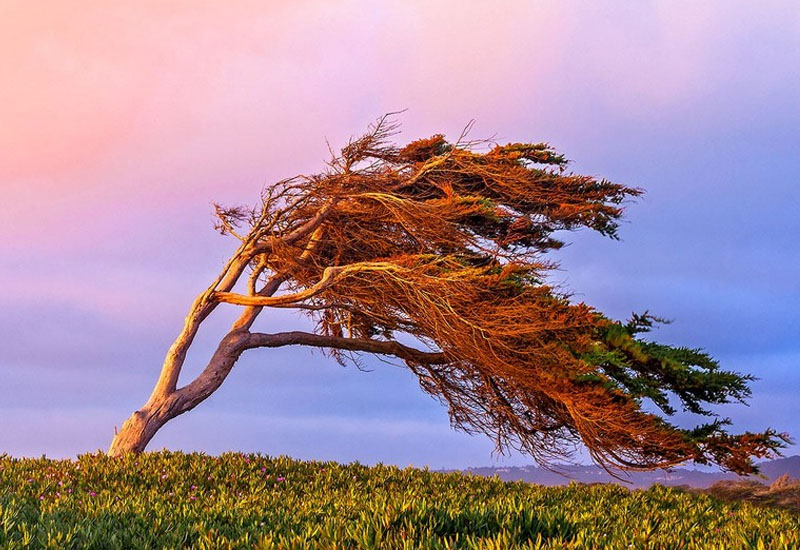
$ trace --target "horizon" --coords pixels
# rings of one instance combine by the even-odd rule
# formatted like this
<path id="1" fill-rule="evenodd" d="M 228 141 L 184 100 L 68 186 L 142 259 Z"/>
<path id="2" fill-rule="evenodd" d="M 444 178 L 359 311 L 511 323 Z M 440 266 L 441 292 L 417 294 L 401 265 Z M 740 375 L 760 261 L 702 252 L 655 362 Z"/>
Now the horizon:
<path id="1" fill-rule="evenodd" d="M 713 2 L 674 9 L 669 3 L 512 3 L 503 10 L 464 4 L 309 2 L 288 7 L 274 3 L 135 5 L 88 4 L 78 12 L 68 2 L 53 2 L 46 11 L 11 1 L 0 24 L 6 47 L 0 49 L 0 187 L 0 311 L 0 455 L 68 457 L 107 448 L 115 427 L 146 400 L 166 352 L 196 294 L 205 288 L 236 243 L 212 230 L 211 203 L 253 204 L 264 185 L 286 177 L 322 170 L 328 156 L 326 139 L 339 148 L 381 114 L 403 109 L 401 143 L 443 132 L 452 140 L 474 118 L 472 137 L 549 143 L 572 160 L 571 169 L 648 191 L 627 207 L 618 242 L 585 231 L 567 235 L 568 246 L 552 255 L 562 266 L 552 281 L 618 320 L 645 310 L 674 321 L 653 333 L 661 342 L 704 348 L 727 369 L 755 374 L 749 407 L 734 404 L 714 408 L 733 419 L 732 431 L 776 429 L 794 437 L 784 455 L 800 454 L 800 322 L 800 225 L 798 188 L 800 127 L 800 12 L 792 2 L 771 2 L 756 11 L 747 3 Z M 164 426 L 149 449 L 252 452 L 306 459 L 454 468 L 482 462 L 512 466 L 532 461 L 522 454 L 493 458 L 490 439 L 452 431 L 445 409 L 421 391 L 412 373 L 366 357 L 369 373 L 347 368 L 306 349 L 279 349 L 246 354 L 221 389 L 203 405 Z M 193 375 L 233 316 L 227 309 L 204 328 L 183 377 Z M 260 326 L 280 330 L 308 326 L 295 315 L 271 312 Z M 678 413 L 678 423 L 697 419 Z"/>

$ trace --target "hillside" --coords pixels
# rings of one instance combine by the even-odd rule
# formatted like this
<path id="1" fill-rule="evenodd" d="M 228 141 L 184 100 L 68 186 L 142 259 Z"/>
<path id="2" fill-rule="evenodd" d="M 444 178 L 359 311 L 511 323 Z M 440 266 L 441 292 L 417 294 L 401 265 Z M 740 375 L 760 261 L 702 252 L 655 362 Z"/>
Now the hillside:
<path id="1" fill-rule="evenodd" d="M 629 548 L 737 549 L 750 548 L 800 548 L 800 516 L 788 511 L 726 502 L 661 486 L 635 492 L 615 485 L 548 487 L 469 476 L 383 466 L 345 465 L 236 454 L 215 457 L 196 454 L 156 453 L 115 459 L 100 455 L 84 455 L 76 461 L 0 457 L 0 548 L 129 548 L 398 549 Z"/>
<path id="2" fill-rule="evenodd" d="M 761 477 L 741 478 L 733 474 L 684 468 L 676 468 L 670 471 L 635 472 L 621 475 L 625 485 L 634 488 L 645 488 L 657 484 L 672 486 L 689 486 L 695 488 L 708 488 L 721 481 L 758 481 L 768 485 L 780 477 L 787 474 L 793 478 L 800 478 L 800 456 L 794 456 L 760 462 Z M 564 485 L 574 481 L 585 483 L 622 483 L 601 468 L 593 465 L 589 466 L 564 465 L 553 471 L 536 466 L 510 467 L 480 467 L 463 470 L 464 473 L 489 477 L 497 476 L 506 481 L 523 481 L 547 486 Z"/>

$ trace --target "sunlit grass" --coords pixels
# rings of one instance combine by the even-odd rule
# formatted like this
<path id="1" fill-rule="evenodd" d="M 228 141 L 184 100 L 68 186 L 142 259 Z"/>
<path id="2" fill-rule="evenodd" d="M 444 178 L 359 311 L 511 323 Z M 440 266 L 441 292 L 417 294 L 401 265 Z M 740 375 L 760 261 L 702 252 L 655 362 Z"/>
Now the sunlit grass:
<path id="1" fill-rule="evenodd" d="M 135 548 L 382 549 L 639 548 L 668 549 L 800 548 L 800 516 L 791 512 L 720 501 L 659 486 L 646 491 L 630 491 L 613 485 L 544 487 L 491 479 L 384 466 L 345 465 L 238 454 L 212 456 L 164 452 L 115 459 L 99 455 L 85 455 L 76 461 L 0 458 L 0 548 Z"/>

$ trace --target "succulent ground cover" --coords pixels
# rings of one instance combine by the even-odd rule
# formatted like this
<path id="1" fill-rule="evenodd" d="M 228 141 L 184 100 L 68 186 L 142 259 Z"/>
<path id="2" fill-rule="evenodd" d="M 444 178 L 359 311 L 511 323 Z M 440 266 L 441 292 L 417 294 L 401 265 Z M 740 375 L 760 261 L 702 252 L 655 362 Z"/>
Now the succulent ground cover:
<path id="1" fill-rule="evenodd" d="M 217 456 L 161 452 L 113 458 L 102 455 L 83 455 L 77 460 L 17 459 L 0 455 L 0 549 L 64 548 L 332 549 L 479 549 L 548 548 L 757 549 L 800 548 L 800 515 L 791 511 L 726 501 L 658 486 L 646 491 L 632 491 L 613 485 L 547 487 L 417 469 L 301 461 L 233 453 Z"/>

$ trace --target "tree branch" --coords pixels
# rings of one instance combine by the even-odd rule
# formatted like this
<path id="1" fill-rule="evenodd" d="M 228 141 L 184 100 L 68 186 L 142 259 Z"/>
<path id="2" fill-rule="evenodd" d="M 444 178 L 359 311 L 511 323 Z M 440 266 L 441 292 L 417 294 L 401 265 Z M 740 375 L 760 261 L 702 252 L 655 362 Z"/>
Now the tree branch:
<path id="1" fill-rule="evenodd" d="M 315 232 L 315 230 L 321 226 L 340 199 L 334 198 L 322 206 L 313 217 L 283 237 L 277 237 L 271 236 L 264 241 L 257 243 L 253 250 L 253 254 L 263 253 L 272 250 L 275 241 L 279 241 L 285 245 L 292 245 Z M 259 234 L 257 238 L 262 237 Z"/>
<path id="2" fill-rule="evenodd" d="M 288 345 L 302 345 L 314 347 L 329 348 L 351 351 L 357 351 L 385 355 L 392 355 L 405 360 L 422 364 L 439 364 L 446 363 L 450 360 L 441 352 L 427 352 L 410 347 L 395 341 L 386 341 L 361 338 L 352 338 L 322 335 L 297 331 L 270 334 L 258 333 L 251 333 L 242 340 L 241 345 L 243 349 L 251 349 L 263 347 L 280 347 Z"/>
<path id="3" fill-rule="evenodd" d="M 214 292 L 213 297 L 216 301 L 238 305 L 263 307 L 280 306 L 302 301 L 317 295 L 334 284 L 338 280 L 345 276 L 366 271 L 395 271 L 400 268 L 391 262 L 361 262 L 342 266 L 334 266 L 325 268 L 319 281 L 314 285 L 296 293 L 278 296 L 245 295 L 231 292 Z"/>
<path id="4" fill-rule="evenodd" d="M 195 407 L 213 393 L 223 382 L 243 351 L 263 347 L 280 347 L 290 345 L 302 345 L 396 356 L 409 362 L 422 365 L 442 364 L 449 362 L 444 353 L 438 352 L 427 352 L 403 345 L 395 341 L 388 341 L 320 335 L 298 331 L 269 334 L 244 332 L 240 330 L 230 332 L 223 338 L 208 365 L 196 379 L 186 386 L 175 391 L 178 398 L 175 415 L 181 414 Z"/>

